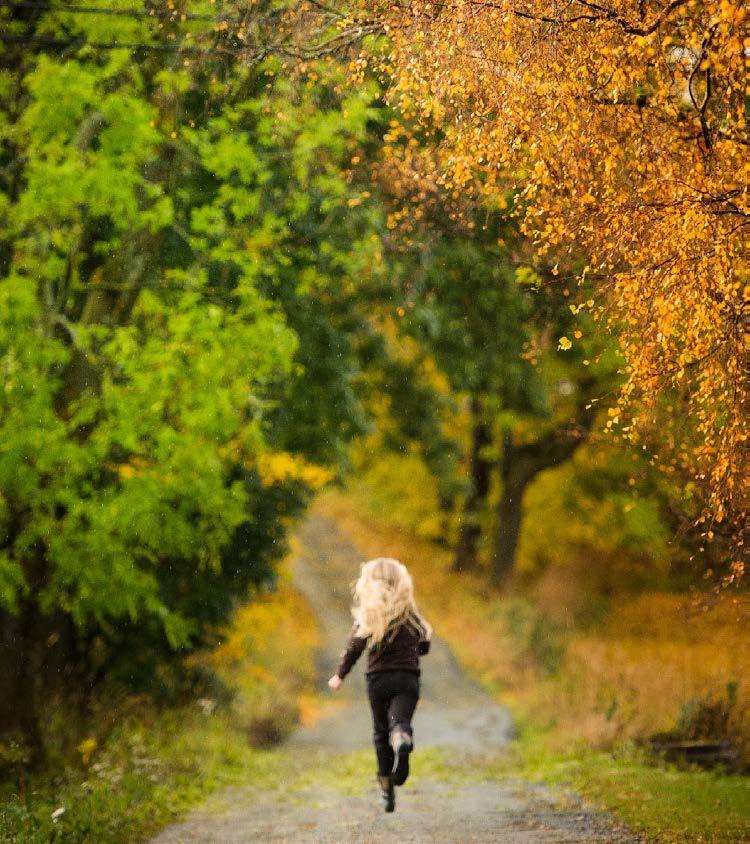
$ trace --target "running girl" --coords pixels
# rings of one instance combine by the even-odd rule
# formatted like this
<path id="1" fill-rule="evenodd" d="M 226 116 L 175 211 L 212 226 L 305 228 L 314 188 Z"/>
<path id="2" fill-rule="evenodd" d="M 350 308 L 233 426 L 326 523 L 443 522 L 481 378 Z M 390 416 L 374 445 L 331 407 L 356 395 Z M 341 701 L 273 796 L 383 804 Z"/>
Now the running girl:
<path id="1" fill-rule="evenodd" d="M 409 755 L 413 748 L 412 717 L 419 698 L 420 686 L 419 657 L 429 652 L 432 629 L 419 612 L 415 603 L 412 580 L 405 566 L 395 559 L 379 558 L 362 564 L 360 576 L 354 587 L 353 628 L 341 658 L 337 672 L 327 683 L 333 690 L 337 689 L 365 649 L 369 648 L 366 676 L 368 695 L 373 717 L 374 740 L 382 802 L 386 813 L 395 810 L 395 785 L 402 785 L 409 775 Z"/>

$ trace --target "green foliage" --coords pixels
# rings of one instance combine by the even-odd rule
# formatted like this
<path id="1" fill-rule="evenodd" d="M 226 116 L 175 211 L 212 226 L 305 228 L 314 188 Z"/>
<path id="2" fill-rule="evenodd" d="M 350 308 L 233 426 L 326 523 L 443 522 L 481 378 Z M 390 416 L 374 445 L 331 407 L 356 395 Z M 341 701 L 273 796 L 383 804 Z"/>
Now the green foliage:
<path id="1" fill-rule="evenodd" d="M 65 347 L 60 340 L 39 338 L 40 310 L 30 298 L 23 323 L 16 307 L 12 336 L 4 335 L 3 360 L 15 362 L 17 377 L 7 377 L 2 399 L 2 448 L 0 478 L 13 522 L 20 522 L 5 550 L 18 563 L 42 548 L 48 572 L 37 598 L 45 614 L 59 608 L 70 614 L 79 628 L 113 619 L 157 615 L 173 648 L 190 642 L 191 623 L 164 603 L 154 571 L 169 560 L 193 561 L 201 569 L 219 569 L 221 552 L 246 513 L 248 501 L 241 483 L 229 481 L 220 453 L 241 430 L 247 438 L 253 421 L 244 419 L 246 400 L 273 374 L 289 370 L 295 341 L 271 313 L 259 306 L 252 322 L 227 313 L 188 292 L 169 308 L 153 293 L 143 293 L 128 326 L 94 329 L 87 354 L 96 355 L 100 389 L 80 395 L 63 416 L 56 411 L 56 379 L 48 377 L 50 362 L 64 359 Z M 3 282 L 6 301 L 29 284 L 20 274 Z"/>
<path id="2" fill-rule="evenodd" d="M 412 279 L 416 301 L 405 320 L 405 327 L 427 344 L 455 389 L 462 392 L 492 394 L 506 409 L 541 408 L 545 399 L 533 369 L 520 355 L 529 336 L 529 329 L 526 324 L 534 306 L 531 297 L 517 282 L 508 249 L 476 236 L 451 233 L 449 229 L 420 255 L 420 265 Z"/>
<path id="3" fill-rule="evenodd" d="M 437 484 L 434 474 L 428 469 L 422 455 L 415 449 L 404 455 L 388 450 L 371 452 L 365 444 L 353 451 L 354 473 L 347 483 L 347 492 L 355 496 L 357 501 L 366 502 L 367 512 L 380 521 L 392 525 L 395 529 L 408 531 L 419 537 L 435 538 L 440 532 Z"/>
<path id="4" fill-rule="evenodd" d="M 239 595 L 273 577 L 273 564 L 284 553 L 287 522 L 307 501 L 315 485 L 302 470 L 266 479 L 263 460 L 288 453 L 336 468 L 344 462 L 345 443 L 368 424 L 358 395 L 363 344 L 372 333 L 356 293 L 380 272 L 378 206 L 362 200 L 344 171 L 379 119 L 372 86 L 344 95 L 338 67 L 324 64 L 296 80 L 280 77 L 275 59 L 250 67 L 219 53 L 191 64 L 178 54 L 156 53 L 143 63 L 130 61 L 127 51 L 19 51 L 2 47 L 6 72 L 21 94 L 0 106 L 0 212 L 0 364 L 4 377 L 0 406 L 0 675 L 12 702 L 0 704 L 0 732 L 13 723 L 21 694 L 30 703 L 59 684 L 60 669 L 87 687 L 107 677 L 137 689 L 160 684 L 158 665 L 210 640 Z M 30 31 L 127 41 L 152 38 L 154 21 L 109 17 L 102 35 L 102 17 L 50 10 L 27 21 Z M 57 643 L 48 655 L 44 641 Z"/>

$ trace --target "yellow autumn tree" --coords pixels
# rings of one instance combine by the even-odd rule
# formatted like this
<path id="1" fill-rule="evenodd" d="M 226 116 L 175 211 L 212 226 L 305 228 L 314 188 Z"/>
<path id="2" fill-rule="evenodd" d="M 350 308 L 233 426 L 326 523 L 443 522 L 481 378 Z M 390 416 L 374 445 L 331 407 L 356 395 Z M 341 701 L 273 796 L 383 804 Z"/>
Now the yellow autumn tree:
<path id="1" fill-rule="evenodd" d="M 601 304 L 625 354 L 623 389 L 610 421 L 636 440 L 657 422 L 665 465 L 692 478 L 703 499 L 704 531 L 739 534 L 743 513 L 741 486 L 744 447 L 743 312 L 747 299 L 750 159 L 746 107 L 750 38 L 745 0 L 430 0 L 395 3 L 373 0 L 353 0 L 340 14 L 329 5 L 321 13 L 344 33 L 380 31 L 388 35 L 388 58 L 380 65 L 391 77 L 390 96 L 410 130 L 431 145 L 430 155 L 417 155 L 396 128 L 388 164 L 406 169 L 419 159 L 418 176 L 402 175 L 410 199 L 430 183 L 457 197 L 491 197 L 513 186 L 517 191 L 517 210 L 526 233 L 565 264 L 566 253 L 586 255 L 586 273 L 599 279 Z M 420 213 L 408 202 L 398 214 Z M 364 63 L 361 58 L 351 64 L 355 76 Z"/>

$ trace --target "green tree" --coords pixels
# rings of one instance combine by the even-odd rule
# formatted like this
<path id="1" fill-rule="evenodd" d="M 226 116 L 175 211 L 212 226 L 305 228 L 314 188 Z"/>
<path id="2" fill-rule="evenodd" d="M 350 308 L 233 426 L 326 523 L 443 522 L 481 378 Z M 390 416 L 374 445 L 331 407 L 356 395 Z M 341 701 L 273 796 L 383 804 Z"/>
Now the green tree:
<path id="1" fill-rule="evenodd" d="M 490 564 L 491 581 L 498 586 L 512 573 L 516 559 L 524 495 L 529 483 L 542 471 L 568 459 L 587 438 L 593 422 L 596 394 L 605 387 L 601 375 L 612 366 L 584 365 L 585 343 L 572 351 L 558 346 L 558 338 L 572 332 L 573 315 L 568 305 L 570 293 L 548 268 L 542 268 L 546 281 L 528 264 L 534 257 L 511 224 L 486 214 L 482 224 L 469 229 L 438 222 L 410 270 L 405 292 L 410 301 L 404 326 L 431 351 L 456 393 L 467 396 L 469 421 L 468 487 L 460 514 L 454 567 L 461 571 L 479 566 L 479 549 L 487 521 L 486 514 L 493 476 L 499 481 Z"/>
<path id="2" fill-rule="evenodd" d="M 144 685 L 154 678 L 156 661 L 174 665 L 176 656 L 201 644 L 250 585 L 272 577 L 272 563 L 284 552 L 285 526 L 323 476 L 304 460 L 339 465 L 346 440 L 365 425 L 356 386 L 369 327 L 356 305 L 355 287 L 377 270 L 379 212 L 344 175 L 375 119 L 373 87 L 345 95 L 335 65 L 319 65 L 297 81 L 279 77 L 275 59 L 247 63 L 215 45 L 197 57 L 163 48 L 171 31 L 184 43 L 185 29 L 174 16 L 106 16 L 53 11 L 14 15 L 7 31 L 42 40 L 3 48 L 1 85 L 14 93 L 0 109 L 0 360 L 4 387 L 0 400 L 0 732 L 21 731 L 38 754 L 40 705 L 47 692 L 78 690 L 109 676 Z M 264 6 L 248 17 L 256 52 L 262 53 L 263 25 L 274 10 Z M 87 47 L 85 42 L 145 43 L 136 63 L 131 50 Z M 210 4 L 194 3 L 185 10 L 206 13 Z"/>

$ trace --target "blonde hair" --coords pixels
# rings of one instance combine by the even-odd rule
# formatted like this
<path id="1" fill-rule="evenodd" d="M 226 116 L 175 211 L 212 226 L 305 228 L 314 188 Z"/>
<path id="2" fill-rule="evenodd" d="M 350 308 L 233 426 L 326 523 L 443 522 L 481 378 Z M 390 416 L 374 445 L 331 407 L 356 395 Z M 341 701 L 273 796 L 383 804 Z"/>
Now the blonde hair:
<path id="1" fill-rule="evenodd" d="M 359 578 L 354 585 L 354 604 L 352 610 L 358 636 L 370 639 L 371 644 L 378 644 L 388 636 L 394 635 L 401 626 L 407 625 L 424 638 L 429 639 L 433 630 L 419 612 L 415 601 L 412 578 L 404 565 L 397 560 L 390 558 L 377 558 L 362 564 Z"/>

